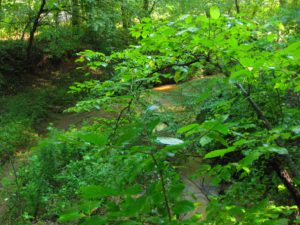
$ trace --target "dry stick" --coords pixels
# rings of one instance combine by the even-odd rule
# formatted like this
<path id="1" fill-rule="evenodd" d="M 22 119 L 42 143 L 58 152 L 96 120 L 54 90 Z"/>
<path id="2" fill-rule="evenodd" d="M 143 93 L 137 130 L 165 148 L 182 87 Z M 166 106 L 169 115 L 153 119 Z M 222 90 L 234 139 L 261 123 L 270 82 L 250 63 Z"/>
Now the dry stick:
<path id="1" fill-rule="evenodd" d="M 159 165 L 153 153 L 150 154 L 153 160 L 156 167 L 157 167 L 161 182 L 163 195 L 164 196 L 165 206 L 166 207 L 169 219 L 170 222 L 172 219 L 172 214 L 168 199 L 166 188 L 165 186 L 166 186 L 163 173 L 162 169 L 159 168 Z"/>
<path id="2" fill-rule="evenodd" d="M 246 91 L 242 85 L 238 83 L 235 83 L 236 86 L 242 93 L 247 99 L 250 104 L 255 111 L 258 117 L 264 122 L 267 129 L 270 130 L 272 129 L 272 125 L 271 124 L 264 114 L 255 101 L 251 98 L 250 94 Z"/>
<path id="3" fill-rule="evenodd" d="M 112 134 L 115 134 L 118 128 L 122 117 L 125 112 L 125 111 L 130 109 L 131 105 L 133 102 L 134 98 L 131 98 L 127 105 L 121 110 L 117 118 L 116 124 L 115 125 L 114 130 Z"/>
<path id="4" fill-rule="evenodd" d="M 122 117 L 126 110 L 130 110 L 130 108 L 134 100 L 134 96 L 133 96 L 128 103 L 120 112 L 117 118 L 117 119 L 114 129 L 112 133 L 112 135 L 116 135 L 115 134 L 118 128 Z M 135 91 L 136 91 L 142 86 L 143 82 L 142 80 L 138 85 Z"/>
<path id="5" fill-rule="evenodd" d="M 298 208 L 298 212 L 300 209 L 300 192 L 294 182 L 287 169 L 283 168 L 282 164 L 282 160 L 283 161 L 287 160 L 290 161 L 292 160 L 287 157 L 281 156 L 273 156 L 271 159 L 271 164 L 274 169 L 279 177 L 294 199 L 295 202 Z M 258 117 L 265 123 L 265 127 L 269 130 L 271 130 L 272 126 L 262 111 L 256 103 L 251 97 L 249 93 L 245 90 L 241 84 L 237 83 L 236 86 L 240 89 L 243 94 L 248 100 L 248 101 L 255 111 Z M 275 141 L 278 146 L 282 146 L 278 139 Z"/>
<path id="6" fill-rule="evenodd" d="M 210 201 L 209 196 L 208 197 L 209 191 L 208 193 L 204 190 L 203 189 L 205 188 L 201 188 L 204 187 L 204 185 L 201 186 L 203 187 L 200 187 L 197 183 L 188 177 L 182 174 L 182 176 L 195 186 L 201 193 L 205 197 L 208 202 Z M 202 183 L 204 182 L 203 180 Z"/>

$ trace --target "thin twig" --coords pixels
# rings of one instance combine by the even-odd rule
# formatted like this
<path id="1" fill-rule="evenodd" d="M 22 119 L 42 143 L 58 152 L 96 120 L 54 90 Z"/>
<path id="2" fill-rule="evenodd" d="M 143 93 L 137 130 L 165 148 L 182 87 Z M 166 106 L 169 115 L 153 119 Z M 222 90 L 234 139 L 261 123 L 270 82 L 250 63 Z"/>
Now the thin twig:
<path id="1" fill-rule="evenodd" d="M 152 158 L 154 163 L 158 170 L 158 173 L 160 177 L 162 187 L 163 197 L 164 195 L 165 206 L 167 210 L 169 221 L 173 220 L 172 219 L 172 214 L 168 199 L 166 188 L 165 180 L 164 179 L 163 171 L 160 167 L 159 169 L 159 164 L 156 159 L 153 153 L 150 154 Z"/>
<path id="2" fill-rule="evenodd" d="M 20 187 L 17 173 L 12 157 L 9 158 L 9 159 L 13 172 L 15 180 L 16 188 L 17 188 L 16 191 L 17 200 L 19 204 L 19 208 L 18 213 L 20 215 L 22 215 L 23 211 L 21 201 L 20 191 Z"/>

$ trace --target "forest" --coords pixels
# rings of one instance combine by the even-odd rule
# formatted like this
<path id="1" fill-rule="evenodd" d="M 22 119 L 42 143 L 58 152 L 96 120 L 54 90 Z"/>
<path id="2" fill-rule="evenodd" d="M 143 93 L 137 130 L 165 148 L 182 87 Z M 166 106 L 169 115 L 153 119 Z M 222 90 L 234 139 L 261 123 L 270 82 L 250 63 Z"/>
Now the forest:
<path id="1" fill-rule="evenodd" d="M 0 225 L 198 225 L 300 225 L 300 0 L 0 0 Z"/>

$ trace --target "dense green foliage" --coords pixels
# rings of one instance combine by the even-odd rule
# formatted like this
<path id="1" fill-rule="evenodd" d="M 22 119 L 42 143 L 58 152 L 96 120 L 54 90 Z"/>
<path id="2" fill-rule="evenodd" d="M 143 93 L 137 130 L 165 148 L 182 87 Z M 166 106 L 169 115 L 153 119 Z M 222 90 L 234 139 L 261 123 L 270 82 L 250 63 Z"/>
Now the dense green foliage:
<path id="1" fill-rule="evenodd" d="M 69 98 L 76 98 L 76 104 L 66 109 L 64 113 L 94 113 L 95 118 L 87 118 L 82 125 L 76 124 L 65 132 L 49 125 L 47 136 L 31 149 L 28 159 L 15 175 L 15 180 L 5 186 L 14 190 L 8 194 L 8 209 L 4 220 L 6 224 L 24 224 L 47 223 L 92 225 L 107 224 L 212 224 L 286 225 L 299 223 L 300 197 L 300 92 L 300 64 L 299 9 L 297 1 L 202 1 L 202 5 L 195 1 L 101 1 L 47 1 L 41 0 L 10 4 L 6 1 L 0 1 L 0 17 L 6 23 L 12 24 L 12 8 L 19 14 L 34 18 L 40 11 L 44 24 L 39 24 L 36 46 L 41 49 L 41 53 L 53 59 L 69 59 L 69 52 L 79 51 L 76 62 L 84 78 L 78 79 L 69 88 Z M 0 140 L 3 146 L 0 150 L 0 157 L 13 156 L 14 151 L 28 146 L 37 123 L 43 120 L 48 114 L 47 106 L 67 101 L 65 90 L 54 89 L 33 90 L 28 95 L 4 96 L 1 104 L 4 108 L 0 118 Z M 31 18 L 25 30 L 17 26 L 27 22 L 26 17 L 18 16 L 16 35 L 22 31 L 25 37 L 27 33 L 35 29 Z M 156 86 L 168 83 L 177 84 L 173 90 L 158 93 Z M 26 61 L 19 60 L 25 65 L 34 58 L 31 49 L 27 47 Z M 0 50 L 6 54 L 12 51 L 8 43 Z M 12 25 L 0 29 L 5 34 L 11 33 Z M 62 13 L 68 18 L 63 22 L 59 19 Z M 11 69 L 6 63 L 5 73 Z"/>

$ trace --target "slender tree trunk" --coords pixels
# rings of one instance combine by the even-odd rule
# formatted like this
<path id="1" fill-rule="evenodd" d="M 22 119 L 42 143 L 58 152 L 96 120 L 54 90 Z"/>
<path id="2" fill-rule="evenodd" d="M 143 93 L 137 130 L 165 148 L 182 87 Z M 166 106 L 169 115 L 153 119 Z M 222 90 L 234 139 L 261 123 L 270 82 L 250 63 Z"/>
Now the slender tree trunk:
<path id="1" fill-rule="evenodd" d="M 29 43 L 28 41 L 27 52 L 27 60 L 30 64 L 31 63 L 32 57 L 32 49 L 34 41 L 35 34 L 38 27 L 39 26 L 40 18 L 44 11 L 44 8 L 46 4 L 46 0 L 41 0 L 41 4 L 38 12 L 35 18 L 32 28 L 30 32 Z"/>
<path id="2" fill-rule="evenodd" d="M 149 0 L 144 0 L 143 5 L 144 16 L 145 15 L 147 17 L 149 13 Z"/>
<path id="3" fill-rule="evenodd" d="M 239 15 L 240 12 L 240 10 L 239 1 L 237 0 L 235 0 L 235 5 L 236 11 Z"/>
<path id="4" fill-rule="evenodd" d="M 121 4 L 122 21 L 122 25 L 124 30 L 128 30 L 129 27 L 128 18 L 126 7 L 126 4 L 125 0 L 123 0 Z"/>
<path id="5" fill-rule="evenodd" d="M 29 15 L 28 21 L 25 26 L 22 32 L 21 39 L 21 41 L 24 41 L 25 35 L 28 28 L 31 23 L 31 19 Z"/>
<path id="6" fill-rule="evenodd" d="M 146 11 L 150 10 L 149 9 L 149 0 L 144 0 L 143 10 L 144 9 Z"/>
<path id="7" fill-rule="evenodd" d="M 78 26 L 80 23 L 80 9 L 79 0 L 72 0 L 72 26 Z"/>
<path id="8" fill-rule="evenodd" d="M 288 155 L 287 156 L 283 155 L 275 155 L 269 159 L 269 162 L 286 188 L 289 192 L 298 208 L 298 214 L 300 211 L 300 191 L 296 184 L 294 183 L 293 178 L 290 173 L 294 173 L 297 171 L 288 171 L 294 169 L 292 168 L 294 164 L 294 163 Z M 264 122 L 265 127 L 268 131 L 272 129 L 272 125 L 262 110 L 259 106 L 252 98 L 250 94 L 240 83 L 235 83 L 236 86 L 246 98 L 249 103 L 255 112 L 258 118 Z M 226 77 L 230 77 L 230 73 L 223 67 L 218 63 L 216 63 L 216 66 L 223 72 Z M 278 146 L 282 147 L 282 145 L 279 140 L 275 140 L 275 142 Z M 290 167 L 289 170 L 286 167 L 287 164 Z"/>
<path id="9" fill-rule="evenodd" d="M 2 19 L 2 0 L 0 0 L 0 23 Z"/>

